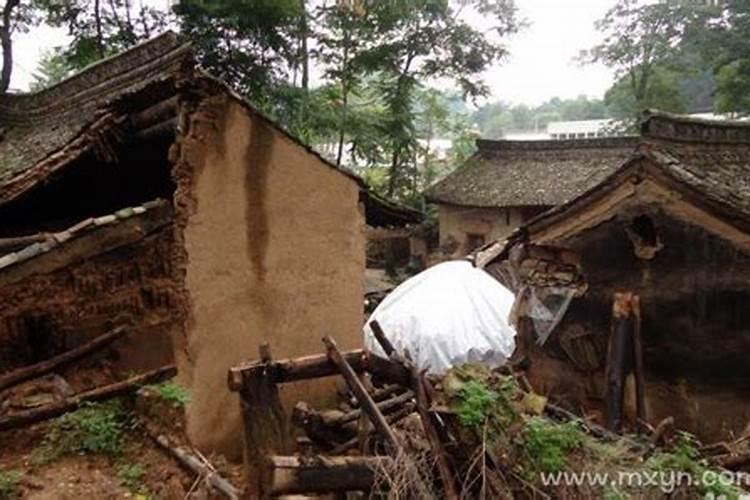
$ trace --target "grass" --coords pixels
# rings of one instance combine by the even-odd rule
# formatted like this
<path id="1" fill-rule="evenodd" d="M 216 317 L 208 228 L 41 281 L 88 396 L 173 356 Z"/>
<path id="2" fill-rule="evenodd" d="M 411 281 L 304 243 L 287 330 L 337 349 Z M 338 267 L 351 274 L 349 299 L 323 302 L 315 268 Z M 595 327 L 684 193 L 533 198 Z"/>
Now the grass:
<path id="1" fill-rule="evenodd" d="M 139 497 L 149 498 L 150 496 L 147 489 L 143 484 L 143 477 L 145 473 L 144 467 L 139 464 L 123 463 L 118 466 L 117 474 L 121 484 L 131 492 Z"/>
<path id="2" fill-rule="evenodd" d="M 191 398 L 189 392 L 183 387 L 172 381 L 168 381 L 160 384 L 149 386 L 157 395 L 166 401 L 175 408 L 183 408 L 190 402 Z"/>
<path id="3" fill-rule="evenodd" d="M 131 425 L 131 415 L 125 408 L 120 400 L 113 400 L 105 403 L 86 403 L 80 409 L 62 416 L 52 422 L 46 433 L 41 446 L 35 451 L 33 459 L 37 463 L 46 463 L 66 454 L 101 454 L 116 457 L 122 454 L 122 442 L 125 430 Z"/>
<path id="4" fill-rule="evenodd" d="M 19 482 L 21 477 L 21 473 L 15 470 L 8 470 L 4 471 L 0 471 L 0 500 L 14 500 L 20 497 L 20 493 Z"/>
<path id="5" fill-rule="evenodd" d="M 536 469 L 546 473 L 553 473 L 561 471 L 565 465 L 566 454 L 573 449 L 581 447 L 584 443 L 585 435 L 576 422 L 557 423 L 540 417 L 533 417 L 528 420 L 524 429 L 522 438 L 523 446 Z"/>

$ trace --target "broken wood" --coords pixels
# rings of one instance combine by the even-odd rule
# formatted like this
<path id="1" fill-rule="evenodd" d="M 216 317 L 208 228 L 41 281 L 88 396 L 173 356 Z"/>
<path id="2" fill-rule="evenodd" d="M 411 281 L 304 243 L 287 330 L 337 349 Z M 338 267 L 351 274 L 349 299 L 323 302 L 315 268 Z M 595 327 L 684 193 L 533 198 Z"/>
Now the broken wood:
<path id="1" fill-rule="evenodd" d="M 324 337 L 323 342 L 327 349 L 329 358 L 336 366 L 359 402 L 362 409 L 368 416 L 376 429 L 395 450 L 400 450 L 401 447 L 395 434 L 374 402 L 358 378 L 356 373 L 338 349 L 334 340 L 329 337 Z"/>
<path id="2" fill-rule="evenodd" d="M 162 434 L 153 438 L 155 442 L 174 458 L 185 468 L 197 475 L 211 487 L 217 491 L 222 493 L 225 497 L 231 500 L 239 500 L 240 496 L 240 491 L 235 487 L 229 481 L 218 474 L 214 468 L 188 451 L 187 449 L 171 444 L 168 438 Z"/>
<path id="3" fill-rule="evenodd" d="M 354 491 L 369 491 L 373 486 L 378 469 L 393 467 L 392 458 L 380 456 L 356 457 L 326 457 L 320 456 L 308 457 L 286 456 L 271 456 L 265 463 L 262 482 L 263 486 L 262 493 L 264 497 L 272 496 L 311 493 L 324 493 Z"/>
<path id="4" fill-rule="evenodd" d="M 416 407 L 415 403 L 409 402 L 393 413 L 386 415 L 386 420 L 389 425 L 393 425 L 416 411 Z M 361 444 L 361 437 L 359 435 L 337 446 L 331 450 L 331 455 L 340 455 L 351 449 L 355 448 Z M 375 433 L 375 429 L 370 427 L 367 437 L 368 437 Z"/>
<path id="5" fill-rule="evenodd" d="M 77 360 L 104 347 L 125 334 L 127 330 L 125 326 L 120 326 L 115 328 L 111 331 L 66 352 L 30 366 L 27 366 L 6 374 L 0 376 L 0 391 L 45 374 L 50 372 L 66 364 Z"/>
<path id="6" fill-rule="evenodd" d="M 242 385 L 242 373 L 250 371 L 263 371 L 270 380 L 276 383 L 286 383 L 337 375 L 339 370 L 326 354 L 315 355 L 281 360 L 268 363 L 258 362 L 247 363 L 231 368 L 228 373 L 228 385 L 231 390 L 238 391 Z M 369 371 L 378 379 L 386 382 L 408 386 L 410 374 L 400 366 L 389 360 L 368 353 L 361 349 L 342 352 L 341 355 L 356 372 Z"/>
<path id="7" fill-rule="evenodd" d="M 375 319 L 370 322 L 370 327 L 376 339 L 386 355 L 389 359 L 396 352 L 395 348 L 387 337 L 379 324 Z"/>
<path id="8" fill-rule="evenodd" d="M 38 234 L 22 236 L 0 238 L 0 255 L 19 250 L 34 243 L 42 243 L 53 240 L 52 233 L 38 233 Z"/>
<path id="9" fill-rule="evenodd" d="M 720 456 L 714 457 L 714 461 L 721 467 L 734 471 L 744 467 L 750 465 L 750 452 L 747 453 L 733 454 L 726 456 Z"/>
<path id="10" fill-rule="evenodd" d="M 416 368 L 413 368 L 414 385 L 416 393 L 416 398 L 417 402 L 416 407 L 432 452 L 436 459 L 438 471 L 440 475 L 443 485 L 446 499 L 451 500 L 458 500 L 460 497 L 458 487 L 449 462 L 447 453 L 441 441 L 434 417 L 429 410 L 430 404 L 423 373 L 419 373 Z"/>
<path id="11" fill-rule="evenodd" d="M 634 350 L 632 345 L 634 324 L 631 301 L 632 293 L 615 293 L 612 312 L 612 323 L 608 346 L 605 374 L 606 380 L 605 412 L 606 428 L 616 433 L 621 428 L 625 390 L 625 379 L 632 365 L 632 354 Z"/>
<path id="12" fill-rule="evenodd" d="M 177 372 L 175 365 L 169 365 L 125 380 L 87 391 L 54 403 L 30 410 L 14 413 L 0 418 L 0 431 L 24 426 L 59 416 L 65 413 L 78 409 L 82 403 L 107 400 L 137 390 L 143 385 L 157 383 L 175 376 Z"/>

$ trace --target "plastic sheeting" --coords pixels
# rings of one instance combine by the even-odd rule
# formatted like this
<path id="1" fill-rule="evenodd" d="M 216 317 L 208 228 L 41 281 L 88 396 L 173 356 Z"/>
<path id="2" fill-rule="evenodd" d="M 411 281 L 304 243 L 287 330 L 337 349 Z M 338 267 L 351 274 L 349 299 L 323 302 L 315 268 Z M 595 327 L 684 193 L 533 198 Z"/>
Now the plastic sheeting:
<path id="1" fill-rule="evenodd" d="M 515 350 L 515 330 L 507 322 L 515 299 L 513 293 L 484 271 L 476 268 L 468 261 L 453 261 L 437 265 L 409 279 L 396 288 L 373 312 L 370 321 L 377 320 L 388 338 L 401 354 L 407 349 L 416 365 L 433 373 L 443 373 L 453 366 L 465 363 L 481 363 L 492 367 L 503 365 Z M 373 335 L 368 323 L 364 328 L 365 346 L 374 353 L 385 356 Z"/>

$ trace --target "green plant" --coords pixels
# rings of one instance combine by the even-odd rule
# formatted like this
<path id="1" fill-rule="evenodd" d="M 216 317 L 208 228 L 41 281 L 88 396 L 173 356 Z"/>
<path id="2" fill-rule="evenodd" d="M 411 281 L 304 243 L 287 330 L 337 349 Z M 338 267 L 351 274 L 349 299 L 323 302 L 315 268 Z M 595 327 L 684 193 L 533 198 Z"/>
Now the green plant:
<path id="1" fill-rule="evenodd" d="M 21 477 L 21 473 L 15 470 L 8 470 L 6 471 L 0 471 L 0 500 L 13 500 L 20 497 L 19 481 Z"/>
<path id="2" fill-rule="evenodd" d="M 123 463 L 118 468 L 117 474 L 121 484 L 134 493 L 142 493 L 144 489 L 142 483 L 142 479 L 145 471 L 140 464 Z"/>
<path id="3" fill-rule="evenodd" d="M 460 401 L 457 408 L 457 415 L 461 424 L 468 427 L 473 427 L 481 425 L 485 422 L 489 415 L 490 410 L 498 401 L 501 397 L 499 393 L 489 389 L 482 383 L 475 380 L 471 380 L 464 385 L 458 393 Z"/>
<path id="4" fill-rule="evenodd" d="M 77 410 L 59 417 L 51 424 L 46 433 L 42 445 L 35 453 L 35 462 L 44 463 L 64 455 L 73 453 L 88 454 L 103 454 L 117 457 L 122 452 L 122 440 L 125 430 L 130 423 L 130 415 L 118 399 L 104 403 L 87 403 Z"/>
<path id="5" fill-rule="evenodd" d="M 523 432 L 523 445 L 535 467 L 543 472 L 552 473 L 560 471 L 565 463 L 565 454 L 572 449 L 580 447 L 584 442 L 585 435 L 575 422 L 556 423 L 540 417 L 533 417 L 527 422 Z"/>
<path id="6" fill-rule="evenodd" d="M 171 404 L 175 408 L 184 408 L 191 399 L 189 392 L 184 388 L 176 383 L 171 381 L 169 381 L 156 385 L 149 386 L 160 397 Z"/>
<path id="7" fill-rule="evenodd" d="M 679 432 L 676 443 L 671 451 L 655 453 L 646 463 L 647 468 L 665 475 L 674 472 L 684 472 L 689 474 L 696 480 L 702 494 L 707 495 L 711 493 L 717 498 L 736 499 L 743 495 L 742 491 L 731 485 L 718 481 L 704 482 L 707 478 L 710 471 L 707 461 L 699 459 L 700 455 L 698 450 L 699 444 L 694 436 L 686 432 Z"/>

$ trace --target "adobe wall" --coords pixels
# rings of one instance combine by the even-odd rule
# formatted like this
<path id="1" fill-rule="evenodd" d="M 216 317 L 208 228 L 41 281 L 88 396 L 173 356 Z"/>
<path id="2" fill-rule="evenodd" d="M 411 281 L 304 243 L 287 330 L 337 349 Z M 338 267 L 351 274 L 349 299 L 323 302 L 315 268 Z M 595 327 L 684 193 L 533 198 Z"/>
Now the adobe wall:
<path id="1" fill-rule="evenodd" d="M 440 204 L 439 209 L 439 225 L 440 245 L 442 249 L 446 249 L 455 256 L 462 256 L 474 249 L 467 247 L 467 235 L 472 234 L 484 236 L 484 241 L 488 242 L 503 238 L 508 235 L 522 223 L 522 211 L 518 208 L 474 208 Z"/>
<path id="2" fill-rule="evenodd" d="M 363 216 L 358 206 L 359 186 L 291 141 L 234 100 L 222 95 L 203 101 L 189 119 L 189 134 L 178 142 L 176 174 L 178 181 L 177 204 L 186 215 L 182 223 L 185 248 L 186 286 L 193 307 L 184 348 L 178 360 L 181 380 L 190 388 L 192 400 L 187 410 L 187 431 L 192 442 L 203 449 L 220 451 L 233 458 L 240 458 L 241 433 L 238 396 L 227 389 L 227 370 L 235 364 L 258 358 L 258 345 L 268 340 L 275 358 L 322 352 L 321 336 L 332 335 L 342 348 L 353 348 L 361 344 L 363 281 L 365 260 Z M 283 387 L 282 396 L 287 403 L 305 400 L 318 404 L 334 395 L 331 380 Z"/>
<path id="3" fill-rule="evenodd" d="M 123 373 L 152 369 L 173 362 L 173 352 L 170 338 L 181 328 L 182 322 L 177 280 L 178 270 L 173 264 L 171 257 L 173 250 L 173 229 L 168 226 L 136 243 L 121 247 L 81 262 L 60 268 L 55 271 L 31 275 L 0 289 L 0 366 L 9 369 L 37 362 L 62 352 L 105 332 L 121 319 L 128 318 L 133 322 L 129 332 L 99 355 L 86 357 L 78 366 L 106 357 Z M 48 259 L 55 259 L 54 251 L 49 254 Z"/>

